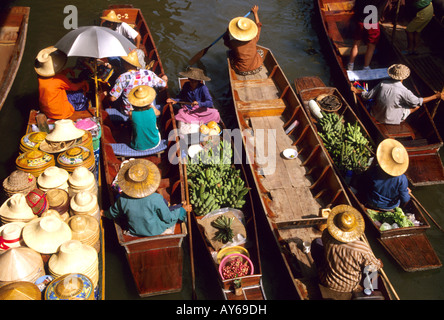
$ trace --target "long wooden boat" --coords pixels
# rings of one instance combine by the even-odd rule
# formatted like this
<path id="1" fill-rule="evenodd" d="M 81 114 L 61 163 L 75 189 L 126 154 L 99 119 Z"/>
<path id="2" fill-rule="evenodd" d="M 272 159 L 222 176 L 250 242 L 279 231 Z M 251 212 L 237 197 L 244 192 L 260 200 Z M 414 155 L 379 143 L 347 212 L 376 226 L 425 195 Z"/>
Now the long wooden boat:
<path id="1" fill-rule="evenodd" d="M 351 205 L 351 202 L 325 151 L 317 134 L 313 129 L 304 109 L 271 51 L 267 47 L 257 46 L 264 51 L 263 69 L 256 75 L 243 76 L 237 75 L 232 68 L 228 59 L 230 84 L 238 123 L 242 136 L 245 160 L 249 165 L 249 173 L 251 185 L 256 186 L 254 196 L 261 203 L 266 223 L 268 223 L 294 286 L 301 299 L 351 299 L 351 295 L 342 295 L 330 292 L 326 295 L 326 290 L 319 285 L 317 270 L 311 255 L 303 252 L 303 242 L 310 243 L 322 234 L 320 226 L 326 223 L 324 211 L 343 204 Z M 386 300 L 397 295 L 390 292 L 390 284 L 384 273 L 380 280 L 379 289 Z M 283 158 L 283 151 L 289 148 L 298 151 L 297 157 L 290 159 Z"/>
<path id="2" fill-rule="evenodd" d="M 381 141 L 386 138 L 392 138 L 401 142 L 406 148 L 409 154 L 409 168 L 406 174 L 411 184 L 415 186 L 423 185 L 440 184 L 444 182 L 444 168 L 438 151 L 444 144 L 429 111 L 429 107 L 421 108 L 399 125 L 392 125 L 382 124 L 376 121 L 367 108 L 366 102 L 359 95 L 355 95 L 350 88 L 354 81 L 350 81 L 346 70 L 353 41 L 352 25 L 353 9 L 353 1 L 337 0 L 317 0 L 317 5 L 324 32 L 324 37 L 332 56 L 332 74 L 336 74 L 338 81 L 337 87 L 354 109 L 367 128 L 369 132 L 376 141 Z M 372 69 L 388 68 L 392 64 L 402 62 L 391 44 L 386 37 L 381 37 L 377 47 L 378 52 L 373 57 L 371 65 Z M 402 83 L 418 96 L 426 96 L 428 92 L 420 91 L 418 84 L 420 80 L 412 71 L 411 76 Z M 374 80 L 366 81 L 369 90 L 382 80 Z M 358 56 L 355 69 L 359 69 L 360 55 Z M 365 47 L 361 47 L 360 54 L 365 52 Z M 432 100 L 430 106 L 435 105 Z"/>
<path id="3" fill-rule="evenodd" d="M 173 234 L 148 237 L 136 237 L 125 232 L 125 225 L 117 220 L 114 224 L 119 243 L 125 250 L 126 255 L 139 295 L 143 297 L 182 291 L 183 273 L 183 240 L 187 234 L 185 223 L 177 223 Z M 180 150 L 176 134 L 176 123 L 172 106 L 165 104 L 168 93 L 167 89 L 163 89 L 157 95 L 156 102 L 163 106 L 158 122 L 158 127 L 161 133 L 162 139 L 169 139 L 167 148 L 164 152 L 140 157 L 150 160 L 158 166 L 162 175 L 161 184 L 157 191 L 171 204 L 179 204 L 185 201 L 184 184 L 182 166 L 174 164 L 174 160 L 168 157 L 180 156 Z M 116 155 L 113 147 L 113 143 L 129 143 L 131 135 L 131 127 L 127 125 L 114 125 L 106 111 L 102 110 L 102 153 L 104 165 L 104 171 L 110 204 L 114 203 L 118 194 L 112 185 L 115 178 L 125 157 L 120 155 Z M 145 19 L 142 15 L 141 10 L 130 6 L 113 6 L 103 12 L 103 16 L 107 14 L 108 10 L 113 9 L 120 18 L 128 23 L 136 26 L 142 37 L 146 58 L 153 62 L 150 69 L 158 75 L 165 74 L 154 42 Z"/>
<path id="4" fill-rule="evenodd" d="M 101 218 L 99 224 L 99 228 L 100 250 L 98 251 L 99 265 L 99 274 L 98 283 L 95 289 L 95 300 L 105 300 L 105 239 L 104 228 Z M 98 200 L 99 206 L 101 209 L 103 204 L 102 191 L 102 168 L 100 156 L 100 145 L 98 142 L 94 142 L 95 169 L 95 173 L 98 189 Z M 30 112 L 25 134 L 33 132 L 39 131 L 37 116 L 41 114 L 38 110 L 32 109 Z M 95 109 L 91 109 L 84 111 L 75 111 L 73 115 L 69 118 L 75 122 L 81 119 L 94 119 L 96 122 L 95 114 L 96 116 Z M 54 124 L 55 120 L 47 118 L 46 123 L 50 126 Z M 49 256 L 43 254 L 46 263 L 49 257 Z"/>
<path id="5" fill-rule="evenodd" d="M 362 189 L 363 183 L 360 183 L 365 172 L 354 171 L 354 176 L 347 182 L 345 169 L 341 170 L 328 151 L 323 142 L 324 148 L 335 168 L 356 208 L 359 208 L 363 216 L 367 218 L 367 224 L 373 231 L 376 235 L 378 240 L 399 265 L 406 271 L 419 271 L 438 268 L 442 266 L 441 262 L 429 241 L 425 233 L 430 227 L 420 208 L 417 203 L 412 200 L 404 209 L 404 212 L 412 213 L 422 225 L 381 231 L 380 224 L 372 220 L 368 211 L 369 208 L 365 206 L 364 194 L 358 192 Z M 377 145 L 374 142 L 364 126 L 350 106 L 337 89 L 333 87 L 327 87 L 319 77 L 304 77 L 295 80 L 295 85 L 296 91 L 316 131 L 322 132 L 322 128 L 318 120 L 309 109 L 309 101 L 314 100 L 325 95 L 334 95 L 340 103 L 341 107 L 332 112 L 337 114 L 339 118 L 343 119 L 343 123 L 353 126 L 357 124 L 363 137 L 368 141 L 367 145 L 371 150 L 370 157 L 374 157 Z M 367 164 L 362 168 L 367 169 Z"/>
<path id="6" fill-rule="evenodd" d="M 214 267 L 213 272 L 221 288 L 223 296 L 226 300 L 265 300 L 266 298 L 262 282 L 262 272 L 256 223 L 256 218 L 251 189 L 248 183 L 243 165 L 236 162 L 234 140 L 222 120 L 219 124 L 222 129 L 222 136 L 212 136 L 211 142 L 205 148 L 205 141 L 198 136 L 199 143 L 191 137 L 189 147 L 199 145 L 204 149 L 211 146 L 215 147 L 213 150 L 220 150 L 224 152 L 222 147 L 219 149 L 221 140 L 231 143 L 232 151 L 233 155 L 230 164 L 238 170 L 240 177 L 245 183 L 245 187 L 249 189 L 245 196 L 245 205 L 240 208 L 234 209 L 234 211 L 239 210 L 243 215 L 244 227 L 246 231 L 246 242 L 238 245 L 226 245 L 216 249 L 209 241 L 208 234 L 205 230 L 206 223 L 201 223 L 207 218 L 210 211 L 203 213 L 201 212 L 197 213 L 193 204 L 194 209 L 191 216 L 195 225 L 199 231 L 200 237 L 206 247 L 211 264 Z M 231 248 L 236 248 L 241 247 L 248 252 L 248 256 L 253 265 L 254 273 L 230 279 L 225 279 L 221 276 L 219 268 L 222 259 L 217 259 L 218 253 L 222 254 L 223 250 L 230 252 Z M 190 173 L 194 176 L 191 172 L 196 170 L 190 170 L 191 166 L 199 164 L 184 161 L 184 173 L 187 174 L 186 194 L 190 197 L 190 185 L 195 179 L 187 175 Z M 242 292 L 237 294 L 234 287 L 235 280 L 241 282 Z M 179 83 L 180 89 L 189 80 L 185 78 L 180 78 Z M 228 212 L 233 211 L 233 208 L 227 207 L 219 209 Z M 221 170 L 216 164 L 213 169 L 218 171 Z M 237 253 L 239 250 L 233 249 L 232 253 Z M 220 185 L 221 188 L 228 188 L 228 186 Z M 211 214 L 216 214 L 214 210 Z M 216 100 L 213 104 L 217 105 Z M 244 253 L 244 251 L 239 252 Z"/>
<path id="7" fill-rule="evenodd" d="M 30 7 L 12 7 L 7 9 L 7 12 L 2 12 L 0 15 L 0 55 L 2 58 L 0 62 L 0 109 L 1 109 L 7 97 L 15 78 L 20 65 L 26 42 Z"/>

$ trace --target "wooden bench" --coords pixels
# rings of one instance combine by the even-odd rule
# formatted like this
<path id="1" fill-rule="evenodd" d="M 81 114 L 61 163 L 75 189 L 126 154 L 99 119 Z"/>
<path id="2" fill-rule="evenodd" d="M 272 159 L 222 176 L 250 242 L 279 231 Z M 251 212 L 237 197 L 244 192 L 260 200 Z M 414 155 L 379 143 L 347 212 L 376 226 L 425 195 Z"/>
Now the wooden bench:
<path id="1" fill-rule="evenodd" d="M 394 139 L 399 138 L 411 138 L 413 141 L 415 138 L 415 133 L 410 125 L 406 122 L 405 121 L 398 125 L 388 124 L 383 124 L 376 121 L 375 121 L 377 126 L 382 133 L 385 137 Z"/>

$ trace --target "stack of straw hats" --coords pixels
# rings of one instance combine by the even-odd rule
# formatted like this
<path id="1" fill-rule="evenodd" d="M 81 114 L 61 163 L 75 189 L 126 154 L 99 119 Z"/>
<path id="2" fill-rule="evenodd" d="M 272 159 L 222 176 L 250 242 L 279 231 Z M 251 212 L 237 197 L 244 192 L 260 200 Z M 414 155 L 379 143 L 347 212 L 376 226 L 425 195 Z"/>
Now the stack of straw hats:
<path id="1" fill-rule="evenodd" d="M 9 197 L 16 193 L 21 193 L 25 195 L 30 191 L 36 188 L 36 177 L 30 173 L 20 170 L 14 170 L 8 177 L 4 179 L 3 183 L 3 187 L 5 194 Z"/>
<path id="2" fill-rule="evenodd" d="M 85 167 L 92 172 L 94 172 L 95 166 L 95 160 L 94 153 L 89 149 L 83 146 L 74 146 L 63 152 L 57 157 L 57 165 L 71 173 L 76 168 L 81 166 Z"/>
<path id="3" fill-rule="evenodd" d="M 44 265 L 42 256 L 30 248 L 24 247 L 19 247 L 15 248 L 10 248 L 0 255 L 0 284 L 3 285 L 17 281 L 28 281 L 34 283 L 37 279 L 45 274 Z"/>
<path id="4" fill-rule="evenodd" d="M 80 129 L 76 128 L 72 120 L 68 119 L 64 119 L 58 120 L 54 123 L 54 129 L 46 136 L 44 141 L 42 141 L 39 148 L 43 151 L 53 154 L 57 154 L 64 151 L 73 146 L 77 144 L 82 142 L 82 138 L 85 134 L 85 131 Z"/>
<path id="5" fill-rule="evenodd" d="M 19 148 L 22 153 L 25 152 L 32 150 L 38 150 L 42 142 L 45 141 L 47 134 L 46 132 L 32 132 L 23 136 L 21 139 L 20 147 Z"/>
<path id="6" fill-rule="evenodd" d="M 36 188 L 36 189 L 31 190 L 25 197 L 28 205 L 32 210 L 35 215 L 40 216 L 49 208 L 49 206 L 45 192 L 41 190 Z"/>
<path id="7" fill-rule="evenodd" d="M 25 222 L 25 223 L 37 218 L 34 214 L 32 210 L 28 205 L 26 201 L 25 195 L 21 194 L 22 193 L 17 193 L 12 196 L 5 201 L 0 208 L 0 219 L 3 224 L 14 222 Z"/>
<path id="8" fill-rule="evenodd" d="M 69 204 L 70 206 L 68 193 L 66 190 L 58 189 L 52 189 L 48 191 L 47 190 L 46 196 L 48 201 L 49 207 L 50 210 L 54 210 L 58 212 L 64 221 L 66 221 L 69 217 Z"/>
<path id="9" fill-rule="evenodd" d="M 30 248 L 42 254 L 51 254 L 56 253 L 62 243 L 72 239 L 72 233 L 70 227 L 62 220 L 54 216 L 47 216 L 45 217 L 38 218 L 26 224 L 22 232 L 24 243 Z"/>
<path id="10" fill-rule="evenodd" d="M 49 274 L 57 278 L 70 273 L 80 273 L 85 275 L 90 279 L 95 287 L 98 283 L 99 276 L 98 261 L 98 254 L 96 250 L 89 245 L 83 244 L 78 240 L 71 240 L 61 244 L 59 251 L 51 256 L 48 262 L 48 268 Z"/>
<path id="11" fill-rule="evenodd" d="M 82 137 L 81 142 L 76 145 L 82 146 L 87 148 L 93 152 L 94 151 L 93 146 L 93 140 L 92 133 L 89 131 L 85 130 L 85 132 L 83 136 Z"/>
<path id="12" fill-rule="evenodd" d="M 44 298 L 46 300 L 94 300 L 94 287 L 92 281 L 85 275 L 77 273 L 70 273 L 53 280 L 47 287 L 45 291 Z"/>
<path id="13" fill-rule="evenodd" d="M 88 192 L 81 191 L 71 198 L 70 203 L 70 216 L 77 215 L 87 215 L 92 216 L 99 221 L 100 219 L 100 209 L 98 204 L 97 195 Z"/>
<path id="14" fill-rule="evenodd" d="M 69 218 L 69 214 L 67 211 L 66 213 L 62 215 L 56 210 L 52 209 L 48 209 L 48 210 L 44 212 L 41 216 L 41 217 L 45 217 L 52 216 L 62 220 L 62 221 L 66 222 Z"/>
<path id="15" fill-rule="evenodd" d="M 38 176 L 37 180 L 37 184 L 40 189 L 45 192 L 49 191 L 51 189 L 59 189 L 68 190 L 68 183 L 69 173 L 65 170 L 61 168 L 55 166 L 51 166 L 46 169 Z"/>
<path id="16" fill-rule="evenodd" d="M 0 254 L 10 248 L 14 248 L 22 246 L 25 246 L 22 236 L 23 227 L 27 224 L 23 222 L 12 222 L 2 225 L 0 228 Z"/>
<path id="17" fill-rule="evenodd" d="M 0 300 L 42 300 L 42 294 L 38 287 L 33 283 L 26 281 L 17 281 L 19 282 L 14 282 L 4 286 L 0 288 Z"/>
<path id="18" fill-rule="evenodd" d="M 47 153 L 40 150 L 32 150 L 25 152 L 18 156 L 16 160 L 16 165 L 17 169 L 30 173 L 37 177 L 47 168 L 55 165 L 55 160 L 53 156 Z"/>
<path id="19" fill-rule="evenodd" d="M 98 190 L 97 185 L 94 174 L 85 167 L 77 167 L 72 173 L 68 179 L 69 193 L 70 196 L 73 196 L 78 193 L 82 191 L 89 192 L 97 195 Z"/>
<path id="20" fill-rule="evenodd" d="M 99 223 L 94 217 L 86 215 L 74 215 L 68 219 L 67 223 L 70 227 L 72 232 L 72 240 L 79 240 L 81 243 L 92 246 L 98 253 L 100 250 L 100 230 Z"/>

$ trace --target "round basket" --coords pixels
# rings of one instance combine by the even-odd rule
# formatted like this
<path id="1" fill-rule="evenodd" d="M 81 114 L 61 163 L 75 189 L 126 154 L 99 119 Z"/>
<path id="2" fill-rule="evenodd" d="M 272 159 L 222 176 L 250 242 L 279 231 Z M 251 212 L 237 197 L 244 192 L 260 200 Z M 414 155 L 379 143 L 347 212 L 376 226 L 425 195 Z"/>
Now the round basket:
<path id="1" fill-rule="evenodd" d="M 55 165 L 55 161 L 53 156 L 47 153 L 43 152 L 39 150 L 30 150 L 18 156 L 16 160 L 16 164 L 17 170 L 21 170 L 33 174 L 36 178 L 47 168 Z"/>
<path id="2" fill-rule="evenodd" d="M 244 276 L 254 274 L 254 268 L 253 264 L 250 259 L 246 256 L 242 254 L 238 253 L 233 253 L 223 258 L 219 266 L 219 272 L 221 276 L 224 280 L 232 279 Z"/>
<path id="3" fill-rule="evenodd" d="M 76 146 L 71 148 L 60 154 L 57 158 L 57 165 L 71 173 L 75 170 L 74 169 L 80 166 L 84 166 L 85 167 L 92 172 L 94 172 L 95 166 L 95 160 L 93 152 L 89 149 L 85 147 L 81 146 Z"/>
<path id="4" fill-rule="evenodd" d="M 316 99 L 316 101 L 321 109 L 326 112 L 334 112 L 339 110 L 342 106 L 340 99 L 336 96 L 332 94 L 320 94 Z"/>

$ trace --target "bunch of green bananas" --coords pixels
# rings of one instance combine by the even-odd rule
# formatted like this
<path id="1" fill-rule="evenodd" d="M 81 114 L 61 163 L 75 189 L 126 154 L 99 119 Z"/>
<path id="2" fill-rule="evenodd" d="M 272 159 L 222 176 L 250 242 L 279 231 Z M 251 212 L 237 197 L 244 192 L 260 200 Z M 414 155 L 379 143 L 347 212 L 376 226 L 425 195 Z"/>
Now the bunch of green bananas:
<path id="1" fill-rule="evenodd" d="M 214 240 L 216 241 L 220 241 L 225 244 L 233 239 L 234 233 L 231 227 L 234 218 L 229 218 L 224 215 L 222 215 L 215 220 L 210 224 L 218 230 L 215 235 Z"/>

